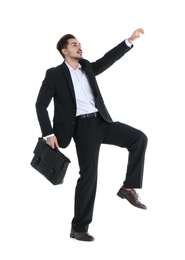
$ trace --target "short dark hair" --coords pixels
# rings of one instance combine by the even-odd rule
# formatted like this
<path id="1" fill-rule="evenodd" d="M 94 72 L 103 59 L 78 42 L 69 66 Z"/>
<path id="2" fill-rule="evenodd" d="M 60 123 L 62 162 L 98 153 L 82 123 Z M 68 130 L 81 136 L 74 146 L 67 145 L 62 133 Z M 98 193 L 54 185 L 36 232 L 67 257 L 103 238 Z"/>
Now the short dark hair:
<path id="1" fill-rule="evenodd" d="M 71 34 L 67 34 L 63 36 L 58 42 L 56 47 L 57 49 L 63 57 L 64 59 L 64 53 L 63 55 L 62 51 L 63 48 L 67 48 L 69 38 L 70 39 L 73 39 L 77 38 L 73 35 Z"/>

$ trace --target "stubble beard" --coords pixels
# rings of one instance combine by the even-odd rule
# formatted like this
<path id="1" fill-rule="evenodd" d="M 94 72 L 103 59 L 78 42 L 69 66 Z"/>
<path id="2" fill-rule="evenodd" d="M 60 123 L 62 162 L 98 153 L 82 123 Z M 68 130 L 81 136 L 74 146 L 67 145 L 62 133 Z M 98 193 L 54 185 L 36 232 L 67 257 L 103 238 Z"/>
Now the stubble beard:
<path id="1" fill-rule="evenodd" d="M 78 61 L 82 60 L 82 57 L 74 57 L 74 59 Z"/>

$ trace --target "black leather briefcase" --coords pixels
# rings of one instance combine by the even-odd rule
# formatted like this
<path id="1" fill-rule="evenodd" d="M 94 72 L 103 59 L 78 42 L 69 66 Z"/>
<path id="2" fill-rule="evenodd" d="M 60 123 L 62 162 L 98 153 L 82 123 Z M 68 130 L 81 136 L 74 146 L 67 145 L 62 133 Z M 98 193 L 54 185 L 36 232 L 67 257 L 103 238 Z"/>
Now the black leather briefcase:
<path id="1" fill-rule="evenodd" d="M 71 162 L 64 154 L 60 152 L 58 148 L 53 149 L 47 144 L 45 139 L 43 138 L 38 138 L 38 141 L 35 148 L 33 152 L 34 154 L 30 164 L 35 169 L 54 185 L 62 184 L 69 164 Z"/>

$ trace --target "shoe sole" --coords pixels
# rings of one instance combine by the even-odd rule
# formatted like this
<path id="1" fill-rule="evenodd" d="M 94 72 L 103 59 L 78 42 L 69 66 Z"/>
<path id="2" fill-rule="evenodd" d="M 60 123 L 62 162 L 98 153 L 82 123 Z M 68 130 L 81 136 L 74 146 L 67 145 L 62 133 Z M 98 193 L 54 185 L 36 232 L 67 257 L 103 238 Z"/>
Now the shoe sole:
<path id="1" fill-rule="evenodd" d="M 93 238 L 89 240 L 80 239 L 74 236 L 74 234 L 70 233 L 70 238 L 71 238 L 75 239 L 79 241 L 90 242 L 94 241 L 94 238 Z"/>

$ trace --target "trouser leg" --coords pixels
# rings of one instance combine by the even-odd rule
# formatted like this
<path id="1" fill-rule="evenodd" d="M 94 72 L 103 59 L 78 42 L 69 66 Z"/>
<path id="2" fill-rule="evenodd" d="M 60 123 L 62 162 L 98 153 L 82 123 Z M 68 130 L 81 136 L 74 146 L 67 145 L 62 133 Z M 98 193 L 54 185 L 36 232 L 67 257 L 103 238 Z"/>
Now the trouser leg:
<path id="1" fill-rule="evenodd" d="M 145 152 L 147 144 L 147 137 L 143 132 L 125 124 L 119 122 L 111 123 L 107 123 L 101 118 L 90 118 L 78 120 L 74 136 L 79 164 L 80 170 L 80 177 L 77 182 L 75 193 L 75 198 L 74 217 L 72 221 L 72 226 L 75 231 L 87 231 L 88 227 L 92 220 L 95 197 L 96 193 L 98 160 L 99 152 L 101 143 L 110 144 L 122 147 L 127 148 L 129 152 L 128 164 L 124 186 L 128 188 L 141 188 L 142 186 L 144 163 Z"/>
<path id="2" fill-rule="evenodd" d="M 144 164 L 145 152 L 147 144 L 147 138 L 145 134 L 139 130 L 125 124 L 118 122 L 116 122 L 111 124 L 107 124 L 106 134 L 104 138 L 103 143 L 115 145 L 127 148 L 129 152 L 129 156 L 128 161 L 126 176 L 124 183 L 125 188 L 141 188 L 142 186 L 143 176 Z"/>
<path id="3" fill-rule="evenodd" d="M 86 119 L 80 119 L 78 120 L 74 138 L 78 159 L 80 171 L 79 173 L 80 175 L 79 179 L 78 179 L 75 191 L 75 196 L 74 217 L 72 221 L 72 226 L 75 231 L 88 231 L 88 225 L 92 222 L 94 204 L 96 192 L 97 182 L 97 176 L 98 160 L 100 144 L 101 144 L 102 134 L 101 126 L 98 122 L 97 118 L 88 118 Z"/>

